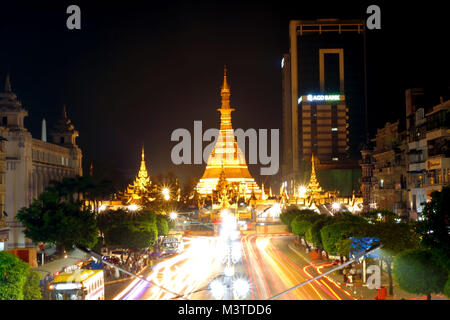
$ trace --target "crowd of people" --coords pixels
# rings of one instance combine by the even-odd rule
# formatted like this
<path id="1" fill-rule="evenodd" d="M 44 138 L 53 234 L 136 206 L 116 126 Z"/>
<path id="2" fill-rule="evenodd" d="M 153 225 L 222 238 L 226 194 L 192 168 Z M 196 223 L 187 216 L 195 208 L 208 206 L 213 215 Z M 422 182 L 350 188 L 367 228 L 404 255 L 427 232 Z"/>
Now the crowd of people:
<path id="1" fill-rule="evenodd" d="M 119 260 L 113 263 L 118 267 L 134 274 L 137 274 L 143 270 L 146 266 L 150 265 L 152 260 L 146 255 L 142 256 L 139 256 L 136 260 L 133 256 L 128 259 L 117 259 Z M 127 278 L 131 276 L 126 273 L 120 271 L 119 269 L 105 263 L 103 268 L 104 272 L 105 282 L 109 282 L 112 281 Z"/>

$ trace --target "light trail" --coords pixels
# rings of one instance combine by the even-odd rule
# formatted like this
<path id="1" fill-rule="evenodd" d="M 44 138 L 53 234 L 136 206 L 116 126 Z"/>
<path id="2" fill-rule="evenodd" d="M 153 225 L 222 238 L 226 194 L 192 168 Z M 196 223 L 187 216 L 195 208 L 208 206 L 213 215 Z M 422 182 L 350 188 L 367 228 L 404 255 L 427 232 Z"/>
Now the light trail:
<path id="1" fill-rule="evenodd" d="M 285 290 L 298 284 L 315 277 L 308 269 L 312 269 L 319 274 L 323 274 L 322 269 L 332 266 L 330 262 L 325 262 L 317 264 L 303 264 L 293 260 L 276 245 L 273 241 L 278 236 L 268 235 L 246 235 L 241 240 L 244 250 L 244 257 L 246 269 L 252 288 L 252 299 L 264 299 L 268 298 L 272 295 Z M 291 292 L 287 293 L 285 299 L 332 300 L 356 299 L 331 278 L 326 275 L 321 279 L 315 280 L 302 287 L 296 289 Z"/>
<path id="2" fill-rule="evenodd" d="M 161 289 L 156 286 L 147 286 L 146 282 L 137 280 L 132 283 L 114 298 L 126 300 L 131 299 L 164 300 L 165 299 L 183 298 L 192 299 L 197 292 L 201 292 L 209 283 L 209 279 L 215 276 L 220 265 L 219 255 L 216 249 L 218 238 L 210 237 L 189 238 L 190 245 L 186 247 L 185 251 L 173 257 L 159 263 L 155 266 L 152 272 L 146 279 L 155 283 L 159 286 L 166 288 L 174 292 L 180 292 L 179 296 Z"/>

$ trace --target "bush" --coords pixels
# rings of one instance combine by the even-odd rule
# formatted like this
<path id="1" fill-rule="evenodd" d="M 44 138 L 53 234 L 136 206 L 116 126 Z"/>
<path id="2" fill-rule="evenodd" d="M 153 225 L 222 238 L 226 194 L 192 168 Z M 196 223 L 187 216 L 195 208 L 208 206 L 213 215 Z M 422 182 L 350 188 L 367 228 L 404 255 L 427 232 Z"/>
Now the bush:
<path id="1" fill-rule="evenodd" d="M 169 225 L 167 219 L 165 215 L 157 215 L 156 222 L 157 229 L 158 231 L 158 235 L 167 235 L 169 231 Z"/>
<path id="2" fill-rule="evenodd" d="M 24 298 L 24 300 L 41 300 L 42 298 L 42 294 L 40 288 L 40 277 L 38 273 L 31 271 L 29 271 L 26 282 L 25 282 L 23 290 Z"/>
<path id="3" fill-rule="evenodd" d="M 450 276 L 449 276 L 444 287 L 443 294 L 449 298 L 450 298 Z"/>
<path id="4" fill-rule="evenodd" d="M 444 292 L 444 288 L 448 279 L 448 272 L 443 268 L 442 264 L 438 262 L 435 255 L 432 250 L 426 249 L 416 249 L 412 250 L 408 250 L 397 256 L 394 260 L 393 276 L 400 287 L 405 291 L 416 294 L 426 294 L 430 298 L 431 293 L 439 293 Z"/>
<path id="5" fill-rule="evenodd" d="M 316 247 L 323 248 L 323 245 L 321 236 L 320 231 L 326 224 L 331 222 L 332 218 L 328 216 L 320 216 L 316 221 L 312 223 L 310 227 L 308 229 L 305 235 L 305 240 L 311 243 Z"/>
<path id="6" fill-rule="evenodd" d="M 358 228 L 362 225 L 351 222 L 344 222 L 339 222 L 325 225 L 320 231 L 323 247 L 325 251 L 332 255 L 339 254 L 344 255 L 343 248 L 346 247 L 350 247 L 348 242 L 341 242 L 341 241 L 349 239 L 350 236 L 355 236 L 359 234 Z M 347 255 L 348 251 L 344 254 Z"/>
<path id="7" fill-rule="evenodd" d="M 321 218 L 321 216 L 313 211 L 311 210 L 299 210 L 299 213 L 294 218 L 291 223 L 291 229 L 294 234 L 299 236 L 303 238 L 308 230 L 312 225 L 314 222 Z"/>
<path id="8" fill-rule="evenodd" d="M 30 271 L 29 265 L 11 253 L 7 252 L 0 252 L 0 300 L 37 300 L 41 299 L 41 294 L 39 286 L 39 276 L 35 273 Z"/>

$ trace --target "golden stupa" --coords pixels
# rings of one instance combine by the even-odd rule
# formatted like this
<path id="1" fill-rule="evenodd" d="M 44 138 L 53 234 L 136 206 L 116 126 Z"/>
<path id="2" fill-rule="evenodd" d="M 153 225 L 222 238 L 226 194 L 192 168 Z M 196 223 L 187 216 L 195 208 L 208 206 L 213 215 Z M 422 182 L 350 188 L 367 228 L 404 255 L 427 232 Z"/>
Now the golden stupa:
<path id="1" fill-rule="evenodd" d="M 315 198 L 320 197 L 320 195 L 324 193 L 324 192 L 319 183 L 316 176 L 314 154 L 312 154 L 311 159 L 311 171 L 310 180 L 307 187 L 307 191 L 311 196 Z"/>
<path id="2" fill-rule="evenodd" d="M 148 174 L 146 167 L 144 153 L 144 147 L 142 147 L 141 160 L 140 168 L 137 176 L 131 185 L 130 183 L 124 193 L 124 197 L 127 204 L 144 204 L 156 200 L 151 196 L 154 196 L 155 188 L 156 186 L 152 184 L 151 180 Z"/>
<path id="3" fill-rule="evenodd" d="M 228 184 L 239 186 L 239 192 L 242 197 L 249 198 L 253 195 L 259 199 L 261 196 L 261 190 L 249 172 L 244 156 L 237 143 L 231 121 L 231 112 L 236 109 L 230 107 L 230 88 L 227 81 L 227 71 L 225 66 L 223 84 L 221 88 L 221 108 L 217 109 L 221 113 L 220 131 L 215 145 L 209 157 L 205 171 L 196 188 L 197 192 L 202 198 L 212 194 L 216 188 L 221 175 L 225 177 Z"/>

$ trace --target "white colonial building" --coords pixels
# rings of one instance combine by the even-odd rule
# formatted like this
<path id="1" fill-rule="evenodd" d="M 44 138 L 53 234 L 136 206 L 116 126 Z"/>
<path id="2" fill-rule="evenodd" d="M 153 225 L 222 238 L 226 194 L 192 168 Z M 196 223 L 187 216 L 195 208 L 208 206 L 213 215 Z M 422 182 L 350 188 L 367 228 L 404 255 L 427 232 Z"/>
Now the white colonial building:
<path id="1" fill-rule="evenodd" d="M 9 77 L 7 75 L 4 92 L 0 94 L 0 125 L 5 129 L 2 136 L 6 139 L 4 160 L 5 169 L 4 174 L 5 195 L 3 215 L 6 227 L 10 229 L 5 249 L 35 247 L 31 240 L 24 237 L 22 225 L 16 219 L 16 214 L 21 208 L 29 206 L 32 200 L 38 197 L 42 193 L 52 180 L 60 180 L 66 177 L 82 176 L 82 152 L 75 142 L 78 133 L 68 118 L 65 105 L 61 116 L 49 132 L 51 142 L 47 142 L 46 131 L 44 126 L 41 139 L 33 138 L 31 134 L 24 126 L 24 118 L 28 115 L 28 111 L 22 107 L 21 102 L 17 100 L 17 96 L 12 92 Z"/>

